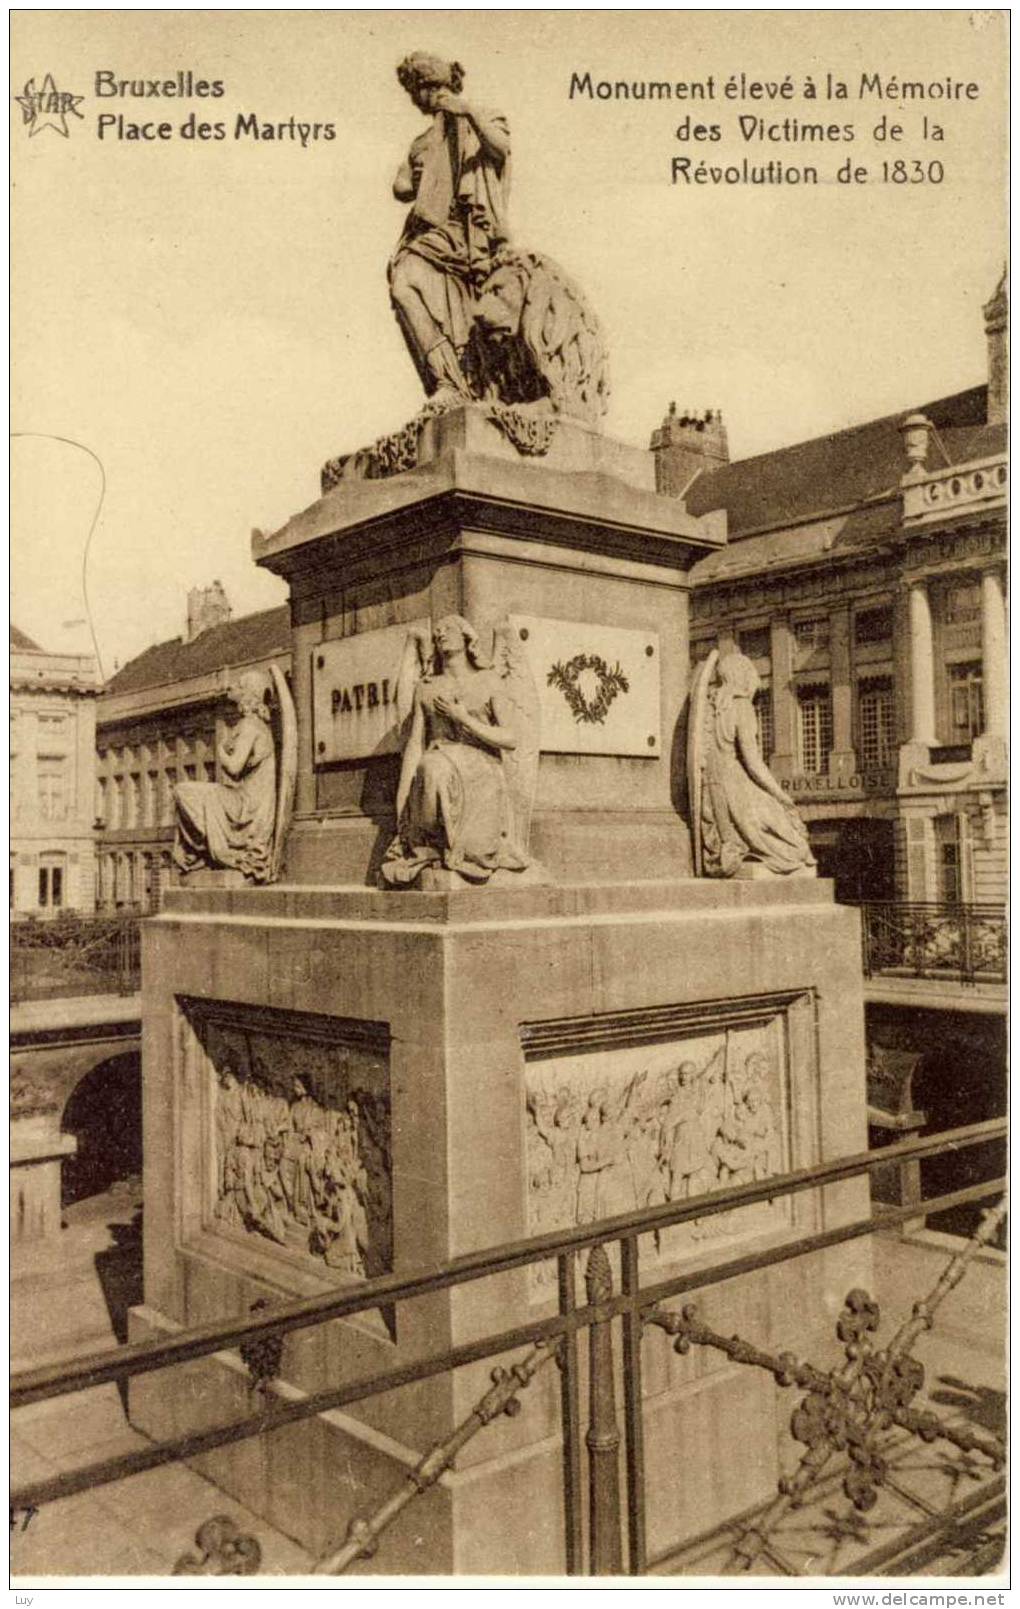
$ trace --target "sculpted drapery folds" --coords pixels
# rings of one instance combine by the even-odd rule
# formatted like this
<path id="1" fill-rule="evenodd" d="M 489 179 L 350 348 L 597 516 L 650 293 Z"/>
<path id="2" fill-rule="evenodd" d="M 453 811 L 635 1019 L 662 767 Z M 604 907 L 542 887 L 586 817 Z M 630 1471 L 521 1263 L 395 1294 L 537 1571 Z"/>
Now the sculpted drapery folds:
<path id="1" fill-rule="evenodd" d="M 722 1045 L 701 1062 L 689 1056 L 654 1076 L 644 1067 L 614 1089 L 600 1080 L 586 1091 L 565 1083 L 554 1092 L 535 1086 L 527 1095 L 529 1183 L 534 1232 L 597 1221 L 630 1210 L 700 1197 L 727 1185 L 749 1183 L 782 1171 L 782 1144 L 769 1057 L 757 1049 L 742 1059 Z M 707 1219 L 694 1222 L 689 1233 L 697 1240 L 726 1228 L 721 1220 Z"/>
<path id="2" fill-rule="evenodd" d="M 465 72 L 460 65 L 419 51 L 404 59 L 396 74 L 417 108 L 433 121 L 415 140 L 392 185 L 395 197 L 410 204 L 402 233 L 388 268 L 393 307 L 427 396 L 437 408 L 476 400 L 491 405 L 496 419 L 523 451 L 542 450 L 526 429 L 528 413 L 565 414 L 597 426 L 608 402 L 608 374 L 604 344 L 598 322 L 577 286 L 550 259 L 512 246 L 507 222 L 511 161 L 510 131 L 503 114 L 481 109 L 461 94 Z"/>
<path id="3" fill-rule="evenodd" d="M 380 1272 L 388 1262 L 392 1212 L 385 1116 L 379 1102 L 365 1091 L 347 1100 L 343 1111 L 317 1100 L 304 1076 L 293 1076 L 288 1091 L 278 1075 L 256 1058 L 251 1077 L 228 1059 L 218 1069 L 215 1099 L 216 1181 L 215 1217 L 228 1228 L 254 1233 L 281 1246 L 310 1254 L 338 1273 L 355 1279 Z"/>
<path id="4" fill-rule="evenodd" d="M 493 267 L 496 250 L 506 239 L 506 207 L 510 174 L 510 135 L 505 117 L 471 106 L 460 94 L 464 73 L 460 65 L 420 52 L 407 57 L 397 70 L 399 80 L 418 109 L 433 119 L 428 129 L 416 138 L 393 183 L 395 197 L 410 204 L 401 239 L 390 263 L 389 278 L 394 309 L 427 394 L 441 400 L 465 400 L 470 394 L 459 362 L 470 332 L 474 294 Z"/>
<path id="5" fill-rule="evenodd" d="M 255 671 L 243 672 L 228 693 L 241 718 L 218 747 L 217 758 L 222 782 L 183 782 L 174 789 L 175 825 L 174 863 L 181 873 L 203 868 L 235 869 L 255 883 L 268 883 L 278 877 L 283 841 L 290 821 L 296 768 L 296 718 L 284 676 L 275 665 L 268 674 Z M 271 725 L 270 699 L 276 698 L 280 723 L 279 750 Z"/>
<path id="6" fill-rule="evenodd" d="M 714 650 L 700 669 L 691 698 L 688 771 L 691 782 L 692 829 L 699 844 L 699 870 L 706 876 L 729 877 L 800 875 L 815 876 L 816 870 L 805 827 L 796 809 L 763 760 L 759 747 L 753 701 L 760 682 L 753 661 L 736 651 L 720 655 Z"/>
<path id="7" fill-rule="evenodd" d="M 398 708 L 405 712 L 406 735 L 396 802 L 397 832 L 380 869 L 384 885 L 409 887 L 427 870 L 442 869 L 476 885 L 488 882 L 496 872 L 524 872 L 530 865 L 528 846 L 538 755 L 538 699 L 518 635 L 506 621 L 496 629 L 494 663 L 488 663 L 481 653 L 475 628 L 462 617 L 453 615 L 436 622 L 431 634 L 418 627 L 408 633 L 397 684 Z"/>

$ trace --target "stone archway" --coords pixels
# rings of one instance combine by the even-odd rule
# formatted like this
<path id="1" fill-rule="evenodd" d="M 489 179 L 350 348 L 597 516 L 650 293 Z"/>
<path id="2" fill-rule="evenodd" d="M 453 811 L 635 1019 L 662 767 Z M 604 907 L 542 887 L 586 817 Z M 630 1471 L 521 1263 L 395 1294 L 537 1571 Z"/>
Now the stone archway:
<path id="1" fill-rule="evenodd" d="M 108 1189 L 113 1183 L 141 1173 L 142 1159 L 140 1052 L 128 1049 L 99 1062 L 88 1069 L 70 1091 L 60 1121 L 61 1132 L 75 1141 L 75 1149 L 64 1162 L 62 1185 L 62 1206 Z"/>
<path id="2" fill-rule="evenodd" d="M 1003 1018 L 973 1014 L 938 1012 L 937 1032 L 928 1035 L 924 1053 L 913 1080 L 914 1100 L 927 1116 L 926 1134 L 1005 1115 L 1007 1099 L 1006 1026 Z M 1004 1175 L 1006 1164 L 1006 1142 L 992 1141 L 957 1153 L 948 1153 L 921 1161 L 922 1190 L 927 1197 Z M 970 1235 L 977 1226 L 983 1205 L 960 1207 L 928 1218 L 928 1227 L 955 1234 Z"/>
<path id="3" fill-rule="evenodd" d="M 1006 1025 L 1003 1016 L 872 1004 L 867 1007 L 870 1105 L 892 1118 L 886 1125 L 872 1124 L 870 1143 L 877 1148 L 911 1133 L 933 1134 L 1006 1114 Z M 938 1195 L 1003 1175 L 1006 1163 L 1005 1142 L 993 1141 L 955 1153 L 947 1153 L 906 1165 L 914 1171 L 912 1187 L 893 1166 L 887 1178 L 881 1170 L 872 1178 L 876 1200 L 905 1201 Z M 976 1228 L 984 1205 L 968 1205 L 926 1218 L 929 1228 L 967 1236 Z M 916 1124 L 898 1121 L 914 1117 Z"/>
<path id="4" fill-rule="evenodd" d="M 96 1130 L 89 1117 L 97 1101 L 101 1104 L 102 1068 L 113 1068 L 114 1091 L 121 1087 L 130 1060 L 140 1069 L 140 1049 L 137 1023 L 127 1019 L 109 1029 L 30 1027 L 13 1027 L 10 1069 L 10 1217 L 12 1245 L 32 1245 L 60 1234 L 62 1218 L 62 1175 L 77 1150 L 76 1125 Z M 134 1119 L 134 1102 L 118 1102 L 133 1133 L 140 1137 L 140 1119 Z M 69 1127 L 63 1120 L 79 1086 L 97 1077 L 95 1082 L 72 1110 Z M 125 1146 L 119 1135 L 114 1152 L 122 1155 Z"/>

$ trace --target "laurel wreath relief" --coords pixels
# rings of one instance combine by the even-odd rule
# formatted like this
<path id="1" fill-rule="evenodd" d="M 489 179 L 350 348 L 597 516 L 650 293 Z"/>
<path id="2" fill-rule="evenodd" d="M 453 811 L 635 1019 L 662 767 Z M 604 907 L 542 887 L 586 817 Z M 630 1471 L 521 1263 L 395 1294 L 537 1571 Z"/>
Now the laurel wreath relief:
<path id="1" fill-rule="evenodd" d="M 617 695 L 629 692 L 629 683 L 618 662 L 611 670 L 604 659 L 597 654 L 579 653 L 565 663 L 557 663 L 548 672 L 547 685 L 556 687 L 562 692 L 575 719 L 578 723 L 599 724 L 604 722 L 610 707 Z M 590 672 L 596 680 L 596 692 L 589 698 L 579 683 L 584 672 Z"/>

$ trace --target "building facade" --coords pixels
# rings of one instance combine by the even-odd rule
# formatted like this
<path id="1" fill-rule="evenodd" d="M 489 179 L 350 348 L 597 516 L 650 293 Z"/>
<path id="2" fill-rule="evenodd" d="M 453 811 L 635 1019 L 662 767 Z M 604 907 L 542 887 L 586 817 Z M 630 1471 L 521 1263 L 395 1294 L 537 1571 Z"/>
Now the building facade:
<path id="1" fill-rule="evenodd" d="M 267 669 L 271 661 L 290 671 L 290 609 L 283 607 L 232 620 L 222 587 L 216 582 L 209 588 L 190 592 L 186 636 L 155 645 L 124 666 L 110 680 L 99 703 L 96 736 L 97 847 L 98 861 L 98 909 L 148 911 L 158 908 L 161 890 L 170 874 L 173 839 L 173 789 L 179 781 L 219 781 L 217 752 L 231 718 L 226 689 L 240 670 Z"/>
<path id="2" fill-rule="evenodd" d="M 668 414 L 652 438 L 659 489 L 683 496 L 691 512 L 726 511 L 729 543 L 694 567 L 691 621 L 692 660 L 735 645 L 755 662 L 762 685 L 755 701 L 761 749 L 807 823 L 820 874 L 834 880 L 837 900 L 861 905 L 873 1143 L 1000 1115 L 1006 1110 L 1007 634 L 1006 289 L 1002 282 L 984 311 L 988 344 L 987 384 L 828 436 L 730 465 L 720 417 Z M 1001 1173 L 1000 1145 L 923 1163 L 912 1184 L 897 1175 L 892 1190 L 933 1193 Z M 971 1231 L 973 1214 L 962 1208 L 960 1218 L 934 1227 Z"/>
<path id="3" fill-rule="evenodd" d="M 10 633 L 10 805 L 9 908 L 12 918 L 34 917 L 51 918 L 68 911 L 91 912 L 95 903 L 95 744 L 97 696 L 100 692 L 94 659 L 83 655 L 48 653 L 12 625 Z"/>
<path id="4" fill-rule="evenodd" d="M 661 489 L 683 494 L 692 512 L 727 511 L 728 546 L 700 562 L 693 571 L 692 658 L 734 643 L 755 662 L 762 682 L 756 703 L 762 751 L 803 813 L 822 875 L 834 877 L 838 899 L 985 904 L 1006 898 L 1006 407 L 1002 390 L 1005 292 L 1001 286 L 987 308 L 992 382 L 898 415 L 738 463 L 719 462 L 726 438 L 717 415 L 696 419 L 669 414 L 652 439 Z"/>

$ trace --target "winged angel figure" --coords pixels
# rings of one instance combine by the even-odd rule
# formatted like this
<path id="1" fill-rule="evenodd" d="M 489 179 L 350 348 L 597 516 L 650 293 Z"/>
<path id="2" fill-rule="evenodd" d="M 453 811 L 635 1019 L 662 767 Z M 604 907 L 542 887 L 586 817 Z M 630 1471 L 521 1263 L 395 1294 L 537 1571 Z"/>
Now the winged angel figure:
<path id="1" fill-rule="evenodd" d="M 201 868 L 219 868 L 237 871 L 254 883 L 272 883 L 279 879 L 285 841 L 291 819 L 295 794 L 297 727 L 293 702 L 283 671 L 273 663 L 267 672 L 242 672 L 228 694 L 240 717 L 217 752 L 221 781 L 185 781 L 174 789 L 175 823 L 174 863 L 184 875 Z"/>
<path id="2" fill-rule="evenodd" d="M 397 682 L 397 705 L 406 733 L 396 804 L 398 828 L 380 869 L 385 885 L 412 886 L 427 868 L 444 869 L 474 884 L 486 884 L 497 872 L 522 873 L 528 871 L 530 827 L 539 753 L 539 710 L 537 693 L 520 637 L 506 618 L 495 627 L 492 663 L 483 656 L 475 628 L 460 615 L 449 615 L 426 628 L 412 628 L 406 641 Z"/>

